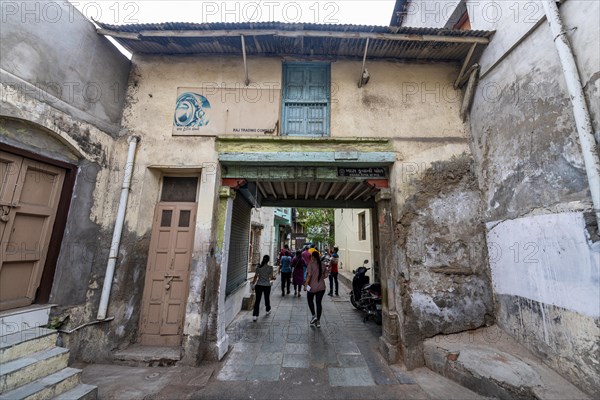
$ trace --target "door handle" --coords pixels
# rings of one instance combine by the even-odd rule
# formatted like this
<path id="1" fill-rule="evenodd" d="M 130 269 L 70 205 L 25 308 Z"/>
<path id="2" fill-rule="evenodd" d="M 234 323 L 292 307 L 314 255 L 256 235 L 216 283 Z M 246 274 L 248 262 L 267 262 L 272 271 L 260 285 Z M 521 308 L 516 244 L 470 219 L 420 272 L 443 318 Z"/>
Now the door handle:
<path id="1" fill-rule="evenodd" d="M 166 279 L 165 291 L 169 291 L 170 290 L 172 281 L 176 278 L 180 278 L 180 275 L 176 275 L 166 274 L 164 276 Z"/>
<path id="2" fill-rule="evenodd" d="M 9 215 L 10 211 L 10 207 L 8 206 L 3 206 L 5 205 L 1 206 L 0 221 L 6 223 L 10 220 Z"/>

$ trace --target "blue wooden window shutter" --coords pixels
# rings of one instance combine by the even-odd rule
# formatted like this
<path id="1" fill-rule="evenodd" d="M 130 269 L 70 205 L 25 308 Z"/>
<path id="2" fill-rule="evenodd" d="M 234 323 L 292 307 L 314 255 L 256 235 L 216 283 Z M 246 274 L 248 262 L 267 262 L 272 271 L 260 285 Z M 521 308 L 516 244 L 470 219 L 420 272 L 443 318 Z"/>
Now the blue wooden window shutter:
<path id="1" fill-rule="evenodd" d="M 330 63 L 283 63 L 282 119 L 282 134 L 291 136 L 295 135 L 302 136 L 329 136 L 330 114 Z"/>

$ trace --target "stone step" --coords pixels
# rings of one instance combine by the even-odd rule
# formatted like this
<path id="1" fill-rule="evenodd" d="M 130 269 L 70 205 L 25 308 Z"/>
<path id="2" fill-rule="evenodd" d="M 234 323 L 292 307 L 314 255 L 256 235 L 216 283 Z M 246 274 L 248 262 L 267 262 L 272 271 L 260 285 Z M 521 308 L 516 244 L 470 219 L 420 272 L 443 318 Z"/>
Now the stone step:
<path id="1" fill-rule="evenodd" d="M 0 371 L 0 394 L 12 390 L 29 383 L 67 367 L 68 362 L 69 350 L 64 348 L 54 347 L 54 348 L 31 354 L 10 362 L 2 364 Z"/>
<path id="2" fill-rule="evenodd" d="M 181 360 L 181 347 L 175 347 L 147 346 L 137 344 L 129 347 L 123 350 L 117 351 L 113 353 L 113 362 L 116 364 L 134 367 L 172 366 Z"/>
<path id="3" fill-rule="evenodd" d="M 98 389 L 97 386 L 84 384 L 79 384 L 78 386 L 55 397 L 54 396 L 54 400 L 96 400 L 97 398 Z"/>
<path id="4" fill-rule="evenodd" d="M 80 378 L 82 371 L 79 369 L 69 368 L 65 368 L 61 370 L 43 378 L 41 378 L 30 383 L 8 392 L 0 394 L 0 400 L 38 400 L 52 398 L 72 389 L 80 384 Z"/>
<path id="5" fill-rule="evenodd" d="M 56 305 L 50 304 L 38 305 L 37 304 L 9 310 L 0 311 L 0 336 L 4 336 L 13 333 L 47 325 L 51 308 Z"/>
<path id="6" fill-rule="evenodd" d="M 542 363 L 542 361 L 496 326 L 492 326 L 458 334 L 442 335 L 424 341 L 424 351 L 426 366 L 439 374 L 456 382 L 469 389 L 482 395 L 502 399 L 537 399 L 541 400 L 588 399 L 590 398 L 557 373 Z"/>
<path id="7" fill-rule="evenodd" d="M 414 381 L 416 383 L 426 392 L 430 399 L 435 400 L 479 400 L 490 399 L 492 398 L 485 397 L 470 390 L 426 368 L 420 368 L 410 371 L 410 375 Z"/>
<path id="8" fill-rule="evenodd" d="M 55 347 L 58 333 L 54 330 L 39 327 L 17 332 L 0 337 L 0 364 L 4 364 L 30 354 L 35 353 Z"/>

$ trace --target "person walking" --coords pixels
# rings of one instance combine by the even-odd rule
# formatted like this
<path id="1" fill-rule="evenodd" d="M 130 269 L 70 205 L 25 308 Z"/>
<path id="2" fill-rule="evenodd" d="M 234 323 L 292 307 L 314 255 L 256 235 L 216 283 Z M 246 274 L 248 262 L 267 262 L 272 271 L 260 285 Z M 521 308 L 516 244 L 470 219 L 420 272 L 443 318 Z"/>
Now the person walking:
<path id="1" fill-rule="evenodd" d="M 289 252 L 289 246 L 286 244 L 285 243 L 282 249 L 281 248 L 277 259 L 277 265 L 281 265 L 281 259 L 285 254 Z"/>
<path id="2" fill-rule="evenodd" d="M 257 267 L 252 284 L 255 290 L 256 295 L 253 312 L 253 322 L 258 320 L 260 304 L 262 295 L 264 294 L 266 310 L 267 316 L 271 310 L 270 300 L 271 284 L 271 280 L 274 280 L 273 273 L 273 267 L 268 264 L 270 258 L 268 255 L 264 255 L 260 265 Z"/>
<path id="3" fill-rule="evenodd" d="M 305 246 L 304 250 L 301 254 L 302 257 L 304 262 L 304 278 L 306 281 L 306 276 L 307 266 L 309 265 L 311 258 L 311 252 L 308 250 L 310 250 L 308 246 Z"/>
<path id="4" fill-rule="evenodd" d="M 294 296 L 301 296 L 302 285 L 304 284 L 305 278 L 305 272 L 306 266 L 302 257 L 302 251 L 297 249 L 296 254 L 291 263 L 293 270 L 293 276 Z"/>
<path id="5" fill-rule="evenodd" d="M 327 269 L 322 266 L 319 251 L 314 251 L 311 255 L 311 260 L 307 269 L 307 277 L 304 285 L 306 290 L 308 291 L 307 296 L 308 305 L 312 315 L 310 323 L 320 329 L 320 320 L 322 313 L 322 302 L 326 289 L 325 280 L 327 276 Z M 316 315 L 315 312 L 315 308 L 314 301 L 316 298 Z"/>
<path id="6" fill-rule="evenodd" d="M 328 295 L 333 297 L 333 292 L 334 284 L 335 282 L 335 296 L 339 296 L 338 270 L 339 258 L 338 251 L 339 251 L 338 247 L 334 247 L 331 256 L 329 263 L 330 267 L 329 280 L 329 291 Z"/>
<path id="7" fill-rule="evenodd" d="M 292 258 L 289 252 L 286 252 L 280 259 L 279 273 L 281 274 L 281 284 L 282 296 L 285 296 L 286 292 L 287 287 L 287 294 L 290 295 L 291 277 L 292 273 L 291 264 Z"/>

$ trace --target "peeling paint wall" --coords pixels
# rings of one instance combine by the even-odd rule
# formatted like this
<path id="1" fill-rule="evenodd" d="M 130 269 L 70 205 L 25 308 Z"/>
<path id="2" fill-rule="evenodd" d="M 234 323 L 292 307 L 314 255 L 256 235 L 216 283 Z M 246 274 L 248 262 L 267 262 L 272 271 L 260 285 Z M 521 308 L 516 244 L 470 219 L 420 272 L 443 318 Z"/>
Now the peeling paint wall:
<path id="1" fill-rule="evenodd" d="M 523 13 L 515 20 L 515 11 L 502 3 L 503 12 L 498 20 L 474 24 L 473 29 L 499 29 L 481 59 L 481 76 L 469 118 L 473 153 L 477 164 L 478 180 L 482 191 L 489 249 L 489 260 L 493 279 L 498 325 L 541 356 L 543 360 L 588 393 L 598 396 L 600 361 L 597 357 L 600 340 L 600 324 L 598 314 L 600 251 L 598 247 L 597 224 L 593 215 L 590 194 L 571 104 L 558 55 L 539 1 L 529 3 L 530 14 Z M 595 132 L 600 132 L 599 108 L 600 58 L 598 17 L 600 10 L 598 2 L 567 0 L 559 8 L 573 48 Z"/>
<path id="2" fill-rule="evenodd" d="M 118 139 L 123 133 L 119 130 L 129 75 L 130 62 L 106 39 L 97 35 L 94 25 L 68 3 L 41 2 L 3 3 L 0 73 L 0 142 L 31 153 L 33 158 L 38 156 L 72 164 L 76 172 L 73 192 L 50 295 L 50 302 L 56 304 L 52 315 L 69 316 L 68 329 L 95 320 L 103 274 L 102 267 L 106 265 L 115 215 L 104 207 L 119 191 L 112 184 L 120 173 L 113 155 L 126 149 L 125 139 Z M 106 325 L 86 328 L 63 338 L 67 343 L 72 342 L 71 357 L 89 361 L 108 360 L 113 345 L 134 332 L 136 325 L 134 300 L 140 291 L 117 284 L 114 293 L 119 311 L 114 327 Z M 126 225 L 122 243 L 135 250 L 121 253 L 122 265 L 115 278 L 127 284 L 139 278 L 135 248 L 143 247 L 148 237 L 135 238 Z M 122 295 L 131 292 L 131 298 Z"/>
<path id="3" fill-rule="evenodd" d="M 274 208 L 270 207 L 252 208 L 251 217 L 251 221 L 252 225 L 257 224 L 262 227 L 259 232 L 260 232 L 260 240 L 256 242 L 254 253 L 254 258 L 251 263 L 256 264 L 260 263 L 263 255 L 271 255 L 275 253 L 274 246 L 274 242 L 272 228 L 274 225 Z"/>
<path id="4" fill-rule="evenodd" d="M 423 365 L 421 345 L 424 339 L 440 334 L 449 334 L 483 326 L 493 322 L 493 303 L 485 247 L 485 227 L 481 218 L 480 195 L 476 182 L 471 157 L 465 154 L 447 161 L 435 162 L 414 184 L 417 192 L 407 199 L 401 209 L 395 235 L 398 246 L 396 253 L 397 269 L 391 273 L 396 282 L 396 293 L 394 309 L 401 310 L 401 323 L 400 332 L 405 364 L 411 368 Z"/>
<path id="5" fill-rule="evenodd" d="M 493 284 L 499 313 L 498 318 L 500 325 L 518 340 L 542 355 L 547 363 L 591 393 L 600 387 L 598 371 L 600 344 L 600 294 L 600 242 L 591 243 L 583 214 L 579 212 L 544 214 L 488 223 L 488 243 Z"/>
<path id="6" fill-rule="evenodd" d="M 123 103 L 127 85 L 129 62 L 107 39 L 98 35 L 94 25 L 68 2 L 31 1 L 26 2 L 4 2 L 2 6 L 2 27 L 0 47 L 0 78 L 6 86 L 3 91 L 3 100 L 7 97 L 16 99 L 33 98 L 71 116 L 76 121 L 91 124 L 113 136 L 118 136 Z"/>

